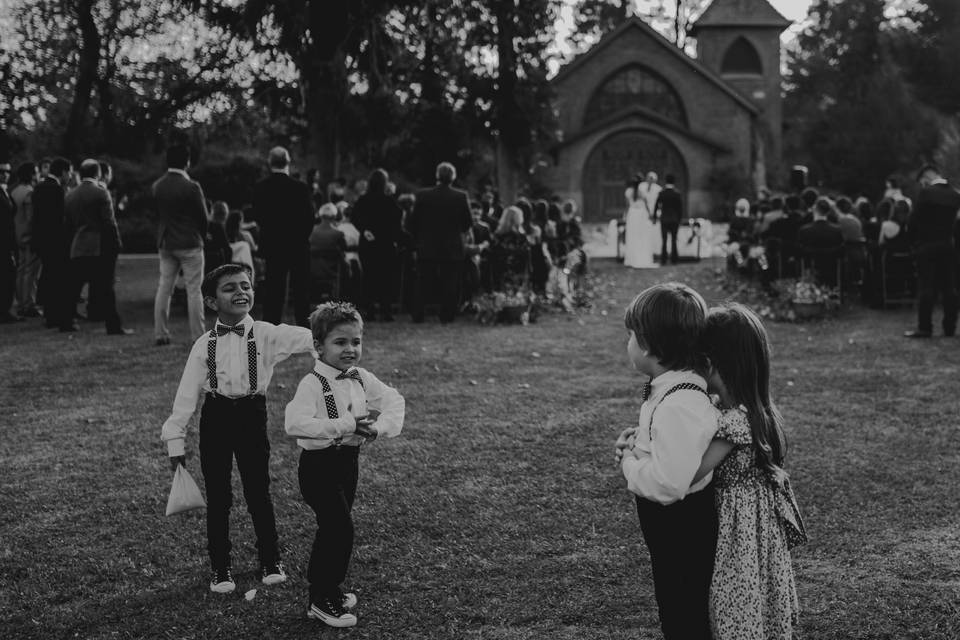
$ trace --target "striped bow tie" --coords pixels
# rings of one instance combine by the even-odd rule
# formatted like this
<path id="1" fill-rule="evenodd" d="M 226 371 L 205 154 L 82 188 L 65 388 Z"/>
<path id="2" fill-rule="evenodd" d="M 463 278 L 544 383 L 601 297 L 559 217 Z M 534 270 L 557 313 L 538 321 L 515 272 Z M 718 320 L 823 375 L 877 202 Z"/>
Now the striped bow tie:
<path id="1" fill-rule="evenodd" d="M 238 324 L 233 326 L 229 326 L 217 323 L 216 328 L 216 336 L 223 336 L 231 332 L 232 332 L 241 337 L 243 337 L 245 330 L 244 326 L 242 324 Z"/>
<path id="2" fill-rule="evenodd" d="M 355 380 L 362 385 L 363 383 L 361 376 L 358 370 L 353 368 L 338 374 L 335 378 L 339 380 L 346 379 L 351 379 Z"/>

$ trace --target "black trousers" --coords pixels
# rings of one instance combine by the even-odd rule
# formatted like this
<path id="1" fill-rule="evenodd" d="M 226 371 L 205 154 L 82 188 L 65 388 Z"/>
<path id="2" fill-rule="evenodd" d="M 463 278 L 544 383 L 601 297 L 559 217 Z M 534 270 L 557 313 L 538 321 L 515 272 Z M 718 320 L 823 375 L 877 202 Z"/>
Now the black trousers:
<path id="1" fill-rule="evenodd" d="M 263 305 L 263 320 L 276 324 L 281 324 L 287 295 L 288 276 L 293 297 L 295 324 L 305 327 L 309 326 L 308 319 L 310 308 L 310 256 L 308 247 L 291 248 L 289 253 L 267 256 L 265 263 L 265 289 Z"/>
<path id="2" fill-rule="evenodd" d="M 71 291 L 69 269 L 69 258 L 67 252 L 48 248 L 40 254 L 41 264 L 41 270 L 38 283 L 38 295 L 44 310 L 44 316 L 47 326 L 61 326 L 72 323 L 75 310 L 76 297 L 70 298 Z"/>
<path id="3" fill-rule="evenodd" d="M 351 513 L 357 489 L 359 446 L 332 446 L 324 449 L 301 451 L 298 472 L 300 490 L 305 501 L 315 513 L 317 529 L 311 551 L 308 568 L 309 595 L 311 603 L 319 602 L 328 597 L 339 601 L 341 586 L 346 576 L 353 548 L 354 530 Z"/>
<path id="4" fill-rule="evenodd" d="M 392 245 L 380 243 L 370 243 L 360 247 L 359 254 L 363 272 L 363 304 L 368 315 L 373 319 L 377 310 L 384 316 L 391 316 L 393 305 L 396 299 L 400 284 L 399 264 L 396 249 Z"/>
<path id="5" fill-rule="evenodd" d="M 411 314 L 414 321 L 418 322 L 423 320 L 428 292 L 436 292 L 440 306 L 439 317 L 441 322 L 446 323 L 454 320 L 459 302 L 460 295 L 462 260 L 421 260 L 417 261 L 417 279 L 415 297 Z"/>
<path id="6" fill-rule="evenodd" d="M 666 640 L 711 640 L 708 605 L 718 528 L 713 485 L 670 505 L 662 505 L 636 496 L 637 511 L 642 532 L 650 554 L 655 591 L 662 631 Z"/>
<path id="7" fill-rule="evenodd" d="M 107 332 L 120 330 L 122 323 L 117 311 L 115 290 L 114 286 L 117 254 L 112 253 L 101 256 L 88 256 L 73 258 L 71 262 L 71 284 L 67 299 L 71 301 L 71 310 L 75 311 L 75 305 L 84 284 L 89 283 L 89 300 L 96 300 L 98 314 L 105 323 Z M 72 321 L 73 313 L 69 313 L 69 318 L 60 319 L 68 324 Z M 88 303 L 88 313 L 90 308 Z"/>
<path id="8" fill-rule="evenodd" d="M 209 558 L 214 568 L 230 565 L 229 515 L 232 504 L 231 476 L 233 459 L 236 458 L 248 511 L 253 521 L 260 564 L 267 565 L 279 559 L 278 539 L 274 511 L 269 491 L 269 461 L 270 447 L 266 430 L 267 422 L 265 396 L 261 395 L 235 399 L 208 393 L 202 408 L 199 425 L 201 469 L 204 477 L 207 501 L 207 533 Z"/>
<path id="9" fill-rule="evenodd" d="M 660 255 L 660 260 L 662 264 L 666 264 L 667 260 L 667 254 L 668 236 L 672 238 L 670 252 L 670 259 L 675 265 L 678 261 L 677 235 L 679 227 L 679 222 L 667 222 L 661 221 L 661 233 L 662 245 Z"/>
<path id="10" fill-rule="evenodd" d="M 16 285 L 16 262 L 13 251 L 5 251 L 0 254 L 0 315 L 4 315 L 9 313 L 13 303 Z M 23 301 L 17 301 L 22 305 Z"/>
<path id="11" fill-rule="evenodd" d="M 954 335 L 957 323 L 958 305 L 956 288 L 957 254 L 952 244 L 940 244 L 921 247 L 916 254 L 916 263 L 918 278 L 918 330 L 932 333 L 933 324 L 932 319 L 934 306 L 938 297 L 942 297 L 943 307 L 942 327 L 945 334 Z"/>

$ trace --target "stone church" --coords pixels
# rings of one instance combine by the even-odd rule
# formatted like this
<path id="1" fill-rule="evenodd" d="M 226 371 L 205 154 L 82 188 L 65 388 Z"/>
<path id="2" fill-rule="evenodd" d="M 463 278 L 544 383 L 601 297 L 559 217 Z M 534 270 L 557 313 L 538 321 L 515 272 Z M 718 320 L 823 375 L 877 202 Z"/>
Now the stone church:
<path id="1" fill-rule="evenodd" d="M 782 129 L 780 33 L 791 24 L 765 0 L 713 0 L 689 31 L 696 38 L 697 58 L 687 55 L 638 17 L 632 17 L 561 69 L 553 79 L 562 140 L 552 149 L 553 162 L 540 174 L 545 184 L 560 196 L 582 202 L 581 213 L 588 222 L 608 221 L 623 214 L 626 182 L 637 172 L 655 171 L 662 179 L 667 172 L 674 175 L 691 217 L 713 217 L 719 201 L 716 184 L 735 175 L 744 185 L 766 186 L 767 178 L 780 175 Z"/>

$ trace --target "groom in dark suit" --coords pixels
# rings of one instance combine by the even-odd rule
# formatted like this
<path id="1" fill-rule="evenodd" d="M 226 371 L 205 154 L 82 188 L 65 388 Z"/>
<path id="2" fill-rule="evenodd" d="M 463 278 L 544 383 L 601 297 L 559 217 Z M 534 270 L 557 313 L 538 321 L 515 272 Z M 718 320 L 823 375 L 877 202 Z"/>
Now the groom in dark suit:
<path id="1" fill-rule="evenodd" d="M 460 294 L 461 273 L 465 256 L 464 235 L 471 227 L 472 221 L 469 199 L 466 193 L 451 187 L 456 177 L 456 170 L 452 164 L 443 162 L 436 169 L 437 186 L 419 191 L 416 196 L 416 203 L 406 222 L 407 230 L 414 239 L 417 252 L 417 279 L 411 319 L 415 322 L 422 322 L 424 317 L 426 291 L 433 286 L 440 296 L 440 323 L 453 322 L 456 313 Z"/>
<path id="2" fill-rule="evenodd" d="M 295 323 L 301 326 L 309 326 L 310 266 L 309 240 L 314 224 L 313 202 L 310 186 L 289 176 L 290 156 L 284 147 L 276 147 L 269 152 L 268 163 L 272 174 L 255 185 L 253 200 L 254 217 L 260 227 L 261 236 L 259 249 L 265 260 L 265 286 L 263 320 L 276 324 L 281 323 L 286 300 L 288 275 L 293 293 Z"/>

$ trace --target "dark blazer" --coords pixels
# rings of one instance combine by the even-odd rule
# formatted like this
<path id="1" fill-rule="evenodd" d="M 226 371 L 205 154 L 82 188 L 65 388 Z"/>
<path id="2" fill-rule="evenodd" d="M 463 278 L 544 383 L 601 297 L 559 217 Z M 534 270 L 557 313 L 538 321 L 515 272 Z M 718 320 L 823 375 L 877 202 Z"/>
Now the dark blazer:
<path id="1" fill-rule="evenodd" d="M 308 251 L 310 237 L 314 224 L 314 214 L 311 190 L 308 185 L 281 172 L 272 172 L 270 176 L 257 183 L 254 188 L 253 203 L 253 216 L 260 226 L 259 252 L 266 258 L 279 256 L 294 248 L 304 251 Z"/>
<path id="2" fill-rule="evenodd" d="M 952 241 L 958 213 L 960 209 L 960 194 L 948 184 L 944 182 L 922 188 L 915 199 L 912 213 L 907 226 L 907 231 L 914 246 L 919 248 L 925 245 L 950 244 Z"/>
<path id="3" fill-rule="evenodd" d="M 31 239 L 33 249 L 42 255 L 66 250 L 64 207 L 65 192 L 63 187 L 56 178 L 48 176 L 34 188 L 33 197 L 33 233 Z"/>
<path id="4" fill-rule="evenodd" d="M 18 246 L 16 233 L 15 216 L 16 207 L 15 207 L 12 199 L 7 192 L 0 188 L 0 255 L 0 259 L 4 259 L 16 251 Z"/>
<path id="5" fill-rule="evenodd" d="M 202 189 L 198 183 L 180 173 L 169 171 L 151 185 L 158 216 L 158 248 L 168 250 L 192 249 L 202 247 L 208 224 L 206 204 Z"/>
<path id="6" fill-rule="evenodd" d="M 69 227 L 74 230 L 70 251 L 70 258 L 110 255 L 120 250 L 120 236 L 112 201 L 108 191 L 92 180 L 84 179 L 79 186 L 68 193 L 65 199 L 65 214 Z"/>
<path id="7" fill-rule="evenodd" d="M 660 192 L 654 209 L 662 223 L 673 224 L 679 224 L 683 217 L 683 203 L 680 194 L 671 186 L 667 186 Z"/>
<path id="8" fill-rule="evenodd" d="M 838 248 L 843 245 L 843 236 L 838 226 L 826 220 L 815 220 L 812 223 L 805 225 L 798 230 L 796 239 L 797 245 L 804 248 L 817 250 L 818 249 L 825 249 Z"/>
<path id="9" fill-rule="evenodd" d="M 385 194 L 372 194 L 368 193 L 357 199 L 351 212 L 351 220 L 361 234 L 360 241 L 361 250 L 370 243 L 375 247 L 380 244 L 394 246 L 400 241 L 402 232 L 401 228 L 402 212 L 400 208 L 393 199 Z M 364 231 L 370 231 L 374 236 L 374 240 L 370 242 L 363 235 Z"/>
<path id="10" fill-rule="evenodd" d="M 463 234 L 471 228 L 472 220 L 467 193 L 442 184 L 433 188 L 421 190 L 417 193 L 415 205 L 407 220 L 407 229 L 414 238 L 420 260 L 453 261 L 462 261 L 465 255 Z"/>

